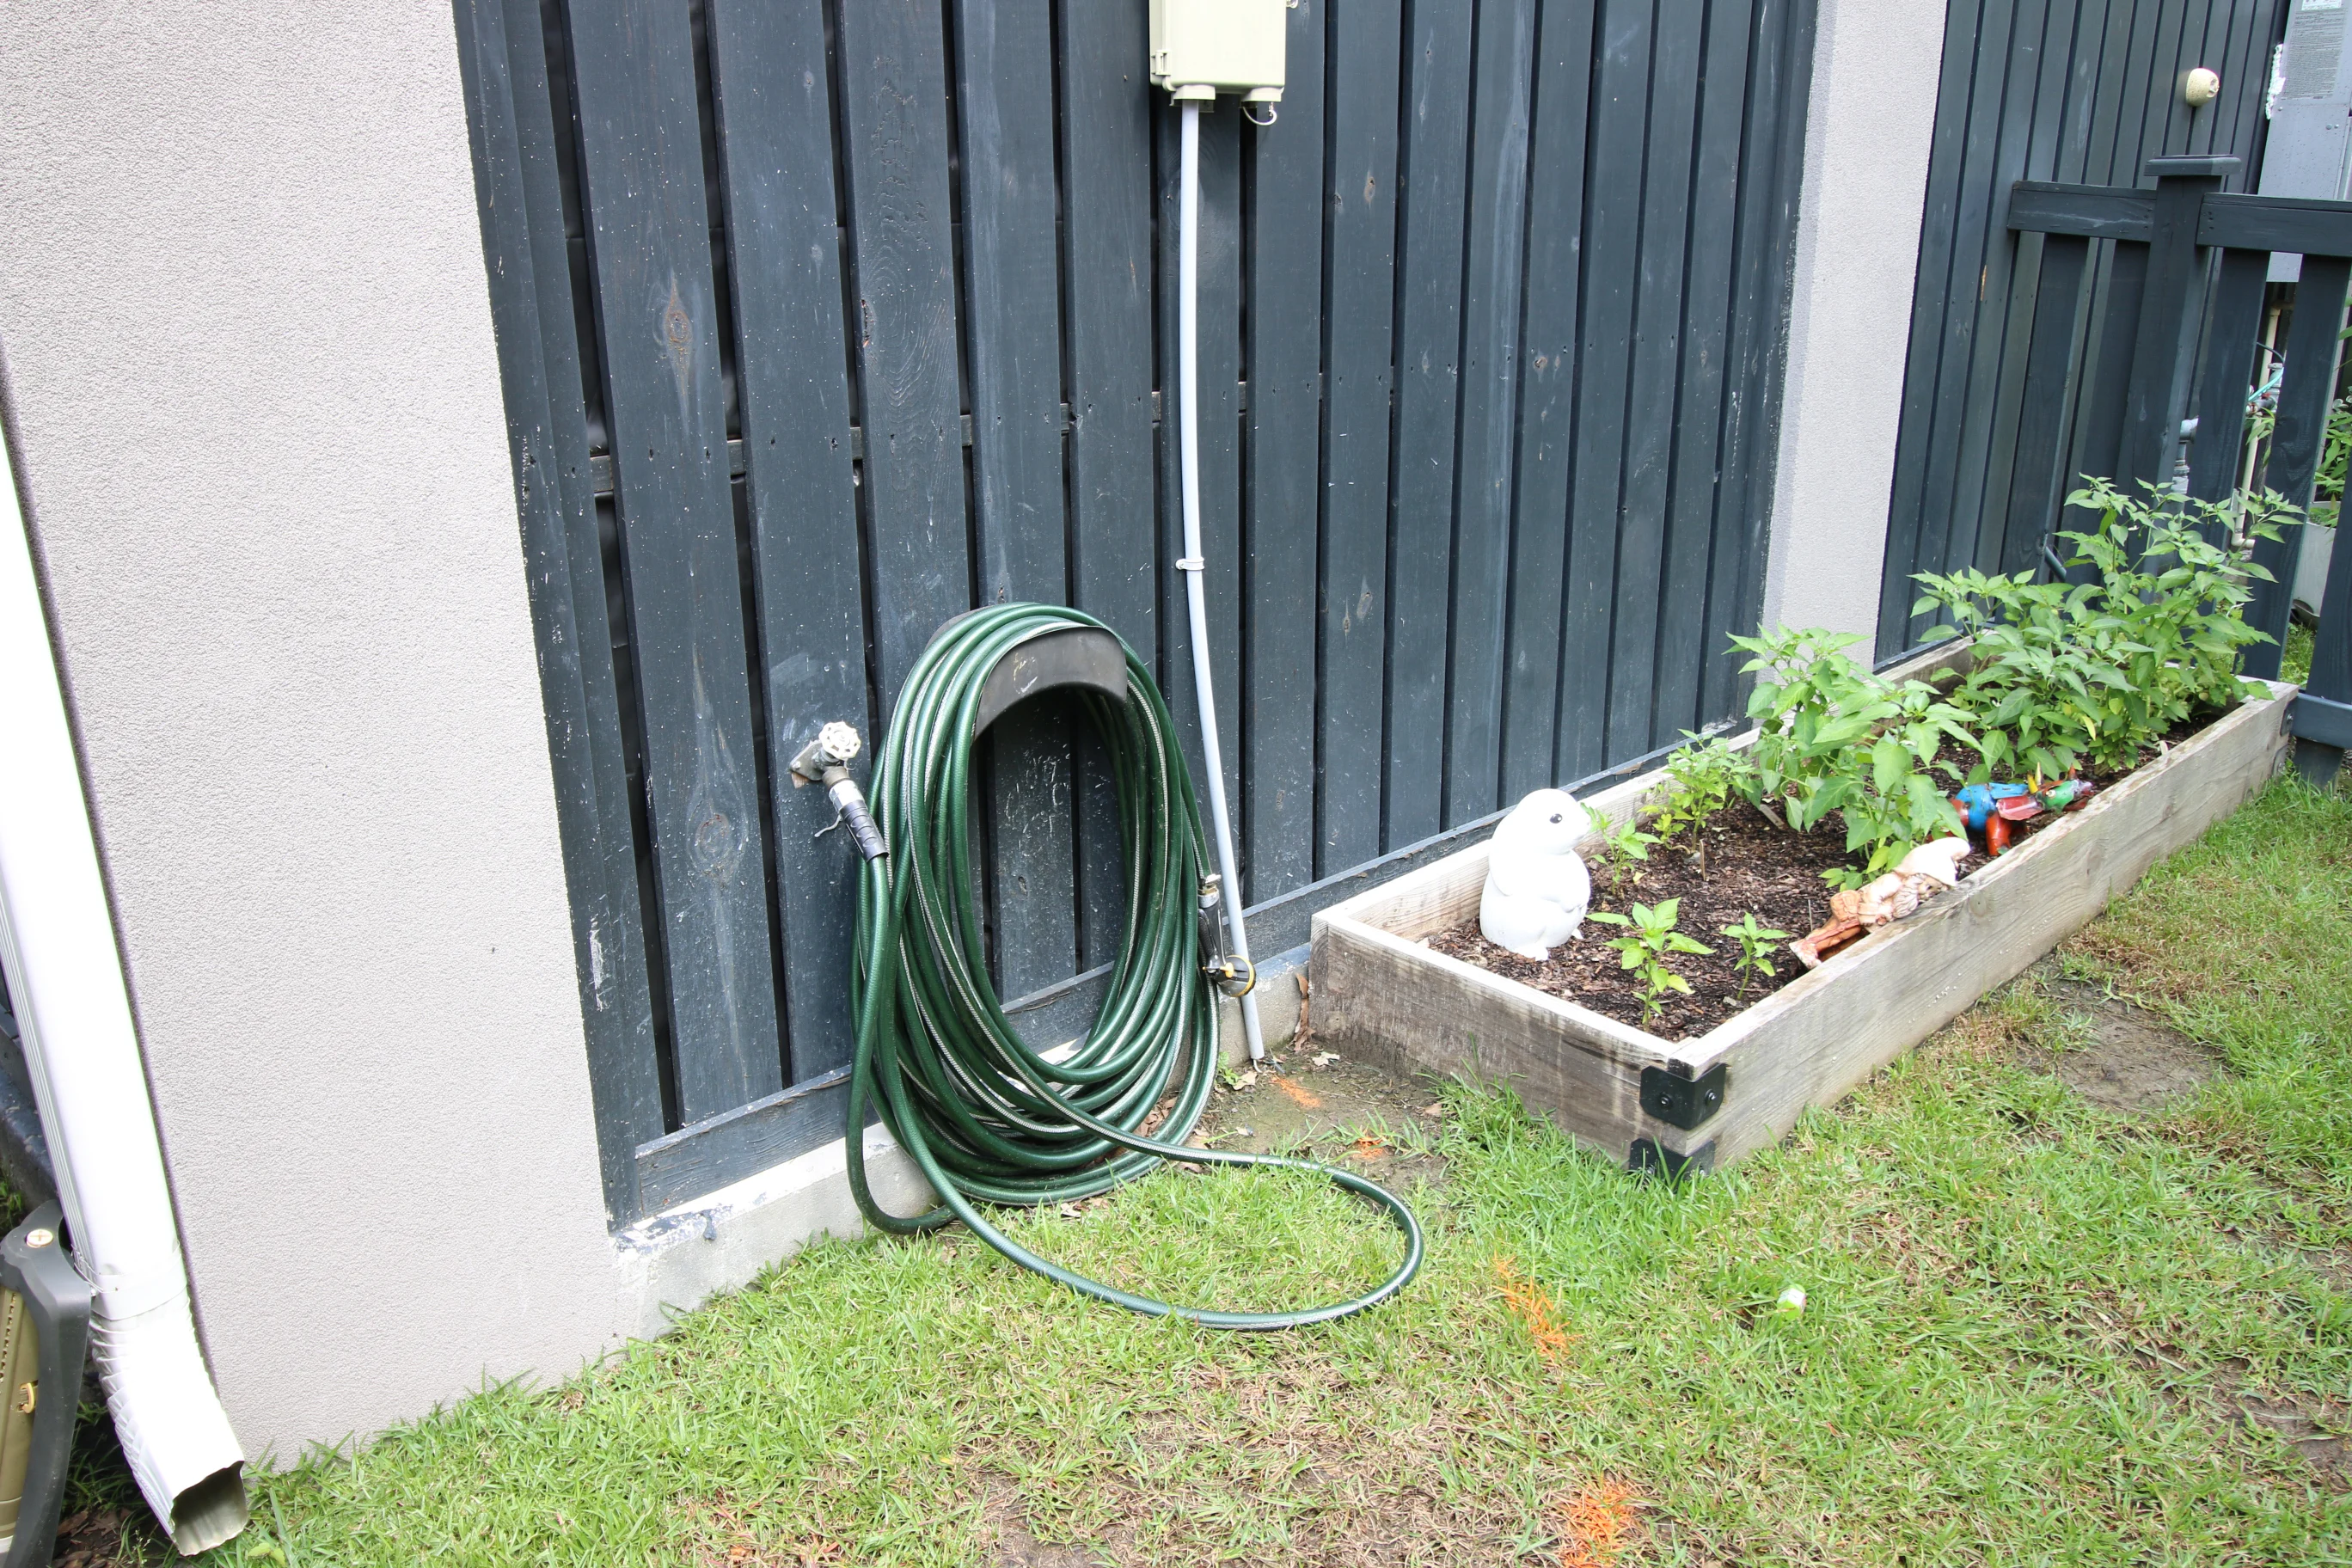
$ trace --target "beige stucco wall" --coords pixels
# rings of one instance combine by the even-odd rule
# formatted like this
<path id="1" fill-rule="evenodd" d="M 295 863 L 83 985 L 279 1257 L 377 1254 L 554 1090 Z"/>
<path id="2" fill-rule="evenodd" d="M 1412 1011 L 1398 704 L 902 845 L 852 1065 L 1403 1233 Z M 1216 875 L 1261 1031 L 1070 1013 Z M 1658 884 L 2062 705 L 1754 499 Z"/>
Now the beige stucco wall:
<path id="1" fill-rule="evenodd" d="M 569 1373 L 611 1339 L 614 1261 L 604 1222 L 552 801 L 455 47 L 446 0 L 180 0 L 170 5 L 13 5 L 0 79 L 0 341 L 10 435 L 75 713 L 209 1357 L 249 1453 L 369 1432 L 514 1372 Z"/>
<path id="2" fill-rule="evenodd" d="M 1946 0 L 1819 0 L 1780 451 L 1762 624 L 1824 627 L 1864 635 L 1853 655 L 1866 659 L 1875 629 L 1906 348 L 1947 12 Z"/>

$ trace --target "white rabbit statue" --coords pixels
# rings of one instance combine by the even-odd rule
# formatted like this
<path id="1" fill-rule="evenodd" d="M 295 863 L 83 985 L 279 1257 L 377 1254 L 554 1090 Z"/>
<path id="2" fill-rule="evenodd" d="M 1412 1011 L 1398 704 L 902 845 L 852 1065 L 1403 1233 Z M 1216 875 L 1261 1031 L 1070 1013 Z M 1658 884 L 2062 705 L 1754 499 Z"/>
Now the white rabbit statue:
<path id="1" fill-rule="evenodd" d="M 1591 877 L 1575 844 L 1590 830 L 1587 810 L 1570 794 L 1554 788 L 1528 794 L 1500 823 L 1490 844 L 1488 869 L 1480 907 L 1480 928 L 1486 940 L 1520 956 L 1538 961 L 1549 960 L 1551 948 L 1578 937 L 1590 902 Z"/>

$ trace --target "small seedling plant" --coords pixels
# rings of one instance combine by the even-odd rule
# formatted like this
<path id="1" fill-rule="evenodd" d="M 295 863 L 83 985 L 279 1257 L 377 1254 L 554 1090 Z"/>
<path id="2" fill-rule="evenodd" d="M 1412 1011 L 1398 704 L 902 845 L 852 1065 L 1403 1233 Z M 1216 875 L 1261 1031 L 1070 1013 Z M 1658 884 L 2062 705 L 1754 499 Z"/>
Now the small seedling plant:
<path id="1" fill-rule="evenodd" d="M 1641 985 L 1644 1021 L 1655 1019 L 1668 994 L 1690 994 L 1692 988 L 1687 980 L 1673 971 L 1665 962 L 1668 953 L 1711 954 L 1713 950 L 1676 930 L 1679 913 L 1679 899 L 1664 899 L 1654 908 L 1635 901 L 1630 916 L 1595 910 L 1586 917 L 1594 921 L 1630 928 L 1625 935 L 1608 940 L 1608 945 L 1619 951 L 1622 969 L 1634 973 Z"/>
<path id="2" fill-rule="evenodd" d="M 1738 942 L 1741 954 L 1735 963 L 1735 970 L 1741 977 L 1738 994 L 1744 997 L 1750 984 L 1772 978 L 1778 973 L 1769 956 L 1771 944 L 1790 939 L 1790 932 L 1759 925 L 1752 911 L 1747 911 L 1738 922 L 1719 928 L 1723 936 Z"/>
<path id="3" fill-rule="evenodd" d="M 1649 847 L 1660 842 L 1660 836 L 1643 830 L 1633 817 L 1621 824 L 1596 808 L 1587 805 L 1585 809 L 1593 832 L 1602 840 L 1612 890 L 1621 889 L 1633 862 L 1647 862 Z M 1635 872 L 1633 879 L 1638 883 L 1640 876 Z"/>
<path id="4" fill-rule="evenodd" d="M 1704 874 L 1706 847 L 1703 827 L 1745 784 L 1753 768 L 1745 753 L 1732 748 L 1720 738 L 1704 738 L 1685 732 L 1687 743 L 1671 755 L 1664 764 L 1670 782 L 1654 822 L 1661 841 L 1672 844 L 1688 837 L 1687 850 L 1699 870 Z"/>

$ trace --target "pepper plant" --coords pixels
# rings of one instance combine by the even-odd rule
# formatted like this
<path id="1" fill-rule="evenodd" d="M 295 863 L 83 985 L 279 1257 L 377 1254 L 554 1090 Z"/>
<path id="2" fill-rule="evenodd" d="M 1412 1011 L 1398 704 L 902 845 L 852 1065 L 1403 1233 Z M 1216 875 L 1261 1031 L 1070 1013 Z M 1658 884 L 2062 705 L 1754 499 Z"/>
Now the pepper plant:
<path id="1" fill-rule="evenodd" d="M 1777 973 L 1769 956 L 1770 944 L 1789 939 L 1790 932 L 1759 925 L 1753 911 L 1747 911 L 1739 922 L 1719 928 L 1722 935 L 1737 942 L 1740 948 L 1740 956 L 1735 963 L 1735 971 L 1742 976 L 1738 994 L 1744 996 L 1750 982 L 1772 978 Z"/>
<path id="2" fill-rule="evenodd" d="M 1864 869 L 1843 867 L 1823 873 L 1833 886 L 1856 887 L 1893 867 L 1918 843 L 1963 831 L 1947 795 L 1967 771 L 1939 758 L 1948 740 L 1977 751 L 1971 714 L 1924 680 L 1893 683 L 1855 664 L 1841 651 L 1859 638 L 1816 629 L 1784 630 L 1731 641 L 1754 656 L 1744 668 L 1759 676 L 1748 710 L 1759 723 L 1755 773 L 1743 782 L 1749 800 L 1785 811 L 1787 827 L 1809 833 L 1833 811 L 1843 814 L 1849 851 L 1867 851 Z"/>
<path id="3" fill-rule="evenodd" d="M 2229 706 L 2256 689 L 2237 675 L 2244 647 L 2269 638 L 2242 619 L 2253 582 L 2272 579 L 2250 556 L 2255 540 L 2275 540 L 2301 516 L 2275 493 L 2246 494 L 2229 503 L 2202 502 L 2144 485 L 2137 497 L 2094 479 L 2069 503 L 2096 514 L 2089 527 L 2060 534 L 2074 549 L 2069 566 L 2096 574 L 2088 581 L 2036 583 L 2035 574 L 1918 574 L 1924 592 L 1913 613 L 1941 609 L 1948 619 L 1928 636 L 1975 635 L 1977 658 L 1955 697 L 1978 715 L 1984 743 L 1984 774 L 2004 763 L 2047 777 L 2070 773 L 2084 760 L 2113 770 L 2133 766 L 2148 745 L 2199 710 Z"/>
<path id="4" fill-rule="evenodd" d="M 1668 953 L 1712 954 L 1713 950 L 1677 931 L 1679 900 L 1663 899 L 1654 909 L 1638 902 L 1632 904 L 1632 918 L 1605 911 L 1592 911 L 1586 918 L 1599 922 L 1629 927 L 1627 935 L 1611 939 L 1607 944 L 1620 952 L 1622 969 L 1635 972 L 1641 984 L 1644 1020 L 1655 1018 L 1668 993 L 1691 994 L 1691 984 L 1664 963 Z"/>

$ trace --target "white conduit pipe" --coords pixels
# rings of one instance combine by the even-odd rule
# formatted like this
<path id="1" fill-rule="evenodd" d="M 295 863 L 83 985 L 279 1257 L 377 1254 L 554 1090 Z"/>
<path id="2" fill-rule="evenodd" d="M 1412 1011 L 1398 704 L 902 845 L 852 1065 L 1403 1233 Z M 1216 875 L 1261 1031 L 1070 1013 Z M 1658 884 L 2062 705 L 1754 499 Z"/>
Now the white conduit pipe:
<path id="1" fill-rule="evenodd" d="M 1187 100 L 1181 106 L 1180 185 L 1179 416 L 1181 504 L 1185 558 L 1177 563 L 1186 579 L 1192 661 L 1209 796 L 1223 886 L 1223 906 L 1233 956 L 1246 963 L 1250 960 L 1243 912 L 1243 889 L 1237 874 L 1213 691 L 1203 580 L 1206 569 L 1200 524 L 1197 336 L 1199 178 L 1198 170 L 1199 102 Z M 1255 989 L 1239 998 L 1251 1062 L 1263 1061 L 1265 1051 Z"/>
<path id="2" fill-rule="evenodd" d="M 29 545 L 5 447 L 0 447 L 0 746 L 8 759 L 0 774 L 0 952 L 78 1268 L 94 1287 L 90 1347 L 124 1452 L 143 1495 L 182 1553 L 193 1554 L 233 1538 L 247 1522 L 242 1454 L 203 1360 L 194 1329 L 186 1275 L 123 973 Z M 76 1389 L 46 1393 L 71 1400 Z"/>

